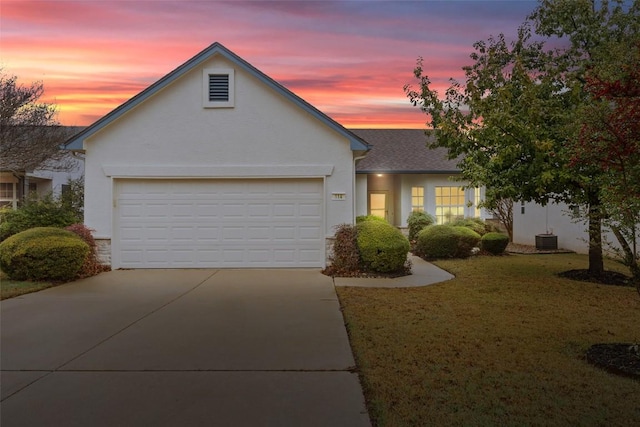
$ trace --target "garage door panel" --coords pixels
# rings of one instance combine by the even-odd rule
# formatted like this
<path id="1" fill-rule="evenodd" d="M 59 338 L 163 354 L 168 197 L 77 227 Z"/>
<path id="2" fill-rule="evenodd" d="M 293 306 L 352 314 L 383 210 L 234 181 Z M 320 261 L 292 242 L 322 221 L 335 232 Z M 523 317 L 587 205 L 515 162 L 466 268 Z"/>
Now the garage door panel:
<path id="1" fill-rule="evenodd" d="M 116 221 L 118 240 L 117 248 L 121 267 L 141 268 L 218 267 L 320 267 L 324 262 L 323 203 L 323 183 L 321 179 L 273 179 L 267 180 L 117 180 L 117 198 Z"/>
<path id="2" fill-rule="evenodd" d="M 322 208 L 321 204 L 317 203 L 301 203 L 297 206 L 299 206 L 299 216 L 302 218 L 316 219 L 320 219 L 322 214 Z"/>
<path id="3" fill-rule="evenodd" d="M 307 227 L 301 226 L 303 227 L 299 227 L 299 235 L 298 235 L 300 240 L 316 240 L 321 239 L 322 235 L 321 230 L 319 227 Z"/>

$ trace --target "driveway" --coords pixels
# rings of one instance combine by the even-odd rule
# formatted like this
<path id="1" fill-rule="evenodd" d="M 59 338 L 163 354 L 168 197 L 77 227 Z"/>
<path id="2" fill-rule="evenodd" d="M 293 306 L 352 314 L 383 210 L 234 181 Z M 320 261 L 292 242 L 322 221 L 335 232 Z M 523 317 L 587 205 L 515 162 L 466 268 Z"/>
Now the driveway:
<path id="1" fill-rule="evenodd" d="M 1 302 L 1 423 L 2 427 L 43 425 L 52 426 L 210 426 L 370 426 L 357 374 L 350 372 L 355 365 L 332 281 L 315 270 L 293 270 L 120 270 Z"/>

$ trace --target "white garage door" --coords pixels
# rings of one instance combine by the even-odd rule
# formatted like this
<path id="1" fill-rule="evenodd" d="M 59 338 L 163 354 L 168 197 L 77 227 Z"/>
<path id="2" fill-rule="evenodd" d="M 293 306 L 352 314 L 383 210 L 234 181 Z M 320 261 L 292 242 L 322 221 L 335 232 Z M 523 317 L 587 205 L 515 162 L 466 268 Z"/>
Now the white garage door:
<path id="1" fill-rule="evenodd" d="M 116 181 L 115 234 L 114 263 L 121 268 L 198 268 L 223 267 L 322 267 L 324 260 L 323 205 L 323 181 L 319 179 L 219 180 L 169 180 L 133 179 Z"/>

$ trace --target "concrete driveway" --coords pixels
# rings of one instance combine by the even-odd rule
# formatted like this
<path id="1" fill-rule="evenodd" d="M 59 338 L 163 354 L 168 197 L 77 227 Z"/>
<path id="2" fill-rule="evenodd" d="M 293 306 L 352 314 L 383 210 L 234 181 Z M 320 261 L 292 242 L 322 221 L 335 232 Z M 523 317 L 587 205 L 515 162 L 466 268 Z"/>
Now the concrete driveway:
<path id="1" fill-rule="evenodd" d="M 332 281 L 315 270 L 125 270 L 105 273 L 98 276 L 1 302 L 1 416 L 2 427 L 43 425 L 54 426 L 370 426 L 357 374 L 350 372 L 355 365 Z"/>

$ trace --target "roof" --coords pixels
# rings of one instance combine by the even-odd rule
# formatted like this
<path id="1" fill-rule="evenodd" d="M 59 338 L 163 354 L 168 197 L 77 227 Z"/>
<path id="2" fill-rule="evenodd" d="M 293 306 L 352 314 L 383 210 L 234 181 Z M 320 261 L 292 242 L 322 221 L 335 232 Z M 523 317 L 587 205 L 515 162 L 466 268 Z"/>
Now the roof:
<path id="1" fill-rule="evenodd" d="M 147 88 L 109 113 L 81 132 L 65 142 L 66 149 L 77 150 L 83 150 L 83 140 L 94 134 L 172 83 L 185 74 L 216 55 L 220 55 L 274 90 L 349 140 L 352 151 L 365 151 L 369 148 L 365 142 L 357 136 L 301 98 L 271 78 L 219 43 L 215 42 L 186 62 Z"/>
<path id="2" fill-rule="evenodd" d="M 435 139 L 434 133 L 419 129 L 354 129 L 350 130 L 372 146 L 366 157 L 358 163 L 356 169 L 356 173 L 416 173 L 449 174 L 461 173 L 458 167 L 459 159 L 448 159 L 446 148 L 436 148 L 432 149 L 427 147 L 427 142 Z"/>

